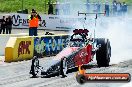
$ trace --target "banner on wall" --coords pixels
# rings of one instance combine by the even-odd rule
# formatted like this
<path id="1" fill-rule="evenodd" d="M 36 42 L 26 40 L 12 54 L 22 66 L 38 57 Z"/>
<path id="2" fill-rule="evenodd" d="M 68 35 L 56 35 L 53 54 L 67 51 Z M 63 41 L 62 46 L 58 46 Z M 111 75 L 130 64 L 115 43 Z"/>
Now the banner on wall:
<path id="1" fill-rule="evenodd" d="M 69 39 L 67 38 L 70 36 L 66 35 L 64 36 L 54 36 L 40 37 L 35 37 L 34 40 L 34 55 L 36 55 L 40 57 L 40 58 L 44 56 L 52 56 L 58 54 L 62 49 L 66 47 L 67 44 L 66 44 Z"/>
<path id="2" fill-rule="evenodd" d="M 58 30 L 69 30 L 77 28 L 84 28 L 84 23 L 86 27 L 87 25 L 87 28 L 92 28 L 90 27 L 94 26 L 95 22 L 95 18 L 94 20 L 95 16 L 94 15 L 89 17 L 88 15 L 87 20 L 84 20 L 84 16 L 83 15 L 81 16 L 67 16 L 51 15 L 40 15 L 42 20 L 40 22 L 41 26 L 38 27 L 38 29 L 43 29 Z M 28 22 L 28 16 L 31 14 L 25 14 L 14 13 L 10 14 L 12 17 L 13 21 L 13 28 L 21 29 L 25 29 L 29 28 L 28 25 L 29 25 Z M 0 14 L 0 19 L 1 19 L 4 14 Z M 9 14 L 5 14 L 5 16 L 8 16 Z"/>
<path id="3" fill-rule="evenodd" d="M 60 16 L 62 17 L 55 15 L 40 15 L 42 19 L 40 22 L 41 26 L 40 25 L 38 29 L 48 29 L 59 30 L 63 30 L 61 29 L 65 30 L 68 30 L 73 28 L 74 27 L 74 23 L 78 20 L 80 20 L 78 16 L 76 17 Z M 29 14 L 10 14 L 12 15 L 13 23 L 13 28 L 28 28 L 28 18 Z"/>

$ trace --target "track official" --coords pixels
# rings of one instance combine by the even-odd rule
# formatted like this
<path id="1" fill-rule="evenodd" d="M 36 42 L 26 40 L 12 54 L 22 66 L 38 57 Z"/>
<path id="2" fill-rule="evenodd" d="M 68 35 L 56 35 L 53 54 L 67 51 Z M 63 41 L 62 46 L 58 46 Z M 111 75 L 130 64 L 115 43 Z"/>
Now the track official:
<path id="1" fill-rule="evenodd" d="M 29 15 L 28 19 L 29 17 L 29 36 L 37 36 L 37 29 L 39 25 L 39 21 L 41 20 L 41 16 L 40 18 L 39 14 L 37 14 L 36 10 L 32 9 L 31 14 L 32 15 Z"/>

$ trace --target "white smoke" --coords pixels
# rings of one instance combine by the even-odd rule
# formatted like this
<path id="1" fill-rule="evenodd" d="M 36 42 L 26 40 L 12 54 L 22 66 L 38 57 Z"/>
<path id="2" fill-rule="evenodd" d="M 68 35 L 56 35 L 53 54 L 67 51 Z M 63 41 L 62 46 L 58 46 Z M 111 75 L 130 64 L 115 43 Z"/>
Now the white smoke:
<path id="1" fill-rule="evenodd" d="M 85 26 L 87 28 L 91 30 L 89 31 L 92 31 L 92 35 L 93 33 L 92 29 L 93 30 L 94 28 L 96 32 L 96 38 L 102 37 L 103 38 L 108 38 L 110 41 L 112 50 L 111 48 L 112 53 L 111 60 L 111 62 L 109 63 L 113 64 L 121 62 L 125 60 L 127 60 L 132 59 L 132 18 L 128 17 L 121 16 L 123 17 L 108 17 L 98 18 L 97 20 L 97 24 L 96 28 L 93 22 L 91 25 L 93 25 L 89 27 L 89 25 Z M 83 23 L 78 23 L 77 21 L 77 25 L 82 27 Z"/>
<path id="2" fill-rule="evenodd" d="M 104 32 L 104 36 L 110 39 L 111 43 L 112 51 L 111 63 L 117 63 L 125 60 L 132 59 L 132 53 L 131 55 L 132 49 L 132 31 L 131 26 L 132 20 L 130 18 L 124 17 L 116 18 L 117 17 L 113 18 L 109 18 L 109 21 L 108 26 L 107 26 L 105 31 Z"/>
<path id="3" fill-rule="evenodd" d="M 93 35 L 93 31 L 95 28 L 96 34 L 96 38 L 100 37 L 107 38 L 110 40 L 111 44 L 112 51 L 111 62 L 110 62 L 111 64 L 116 63 L 118 63 L 122 61 L 132 59 L 132 52 L 131 54 L 132 50 L 132 20 L 131 16 L 127 16 L 113 17 L 103 17 L 103 15 L 99 17 L 98 17 L 96 24 L 97 24 L 95 27 L 95 15 L 90 15 L 92 16 L 87 16 L 87 21 L 86 19 L 85 23 L 81 21 L 78 21 L 73 24 L 75 28 L 84 28 L 84 27 L 90 30 L 90 35 L 92 32 L 92 37 Z M 70 8 L 71 12 L 71 16 L 72 15 L 76 14 L 77 16 L 78 11 L 82 12 L 86 12 L 86 6 L 81 4 L 85 3 L 80 0 L 76 1 L 78 0 L 66 0 L 70 2 L 71 10 Z M 84 15 L 83 17 L 85 17 Z"/>
<path id="4" fill-rule="evenodd" d="M 123 17 L 106 17 L 98 18 L 97 20 L 97 24 L 96 28 L 93 22 L 92 27 L 90 26 L 90 28 L 88 27 L 89 25 L 85 26 L 89 29 L 95 29 L 96 33 L 95 32 L 96 38 L 102 37 L 103 38 L 108 38 L 110 40 L 111 46 L 112 50 L 111 48 L 112 53 L 111 58 L 111 62 L 109 63 L 113 64 L 121 62 L 125 60 L 127 60 L 132 59 L 132 52 L 131 54 L 132 50 L 132 18 L 128 17 L 127 17 L 121 16 Z"/>

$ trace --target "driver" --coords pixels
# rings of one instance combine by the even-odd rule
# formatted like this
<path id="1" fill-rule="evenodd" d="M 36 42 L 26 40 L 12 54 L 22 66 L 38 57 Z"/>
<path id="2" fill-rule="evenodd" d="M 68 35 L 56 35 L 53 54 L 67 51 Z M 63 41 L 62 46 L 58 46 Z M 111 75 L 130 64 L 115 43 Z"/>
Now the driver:
<path id="1" fill-rule="evenodd" d="M 68 43 L 68 47 L 84 47 L 86 45 L 82 42 L 81 42 L 75 41 L 77 42 L 70 42 Z"/>
<path id="2" fill-rule="evenodd" d="M 82 42 L 77 42 L 77 46 L 80 47 L 84 47 L 84 43 Z"/>

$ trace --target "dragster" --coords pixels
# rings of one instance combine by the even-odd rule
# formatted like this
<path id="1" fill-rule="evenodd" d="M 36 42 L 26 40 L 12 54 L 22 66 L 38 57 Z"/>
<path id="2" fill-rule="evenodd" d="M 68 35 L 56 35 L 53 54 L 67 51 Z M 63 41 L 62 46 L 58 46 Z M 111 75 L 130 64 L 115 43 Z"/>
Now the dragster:
<path id="1" fill-rule="evenodd" d="M 42 69 L 44 68 L 39 64 L 39 59 L 36 57 L 33 58 L 32 61 L 30 73 L 34 77 L 38 76 L 38 73 L 41 72 L 41 76 L 44 77 L 49 77 L 62 75 L 62 77 L 64 77 L 69 73 L 68 70 L 72 70 L 72 69 L 76 68 L 81 65 L 88 65 L 95 57 L 96 56 L 97 63 L 98 67 L 108 67 L 109 65 L 111 54 L 111 47 L 109 39 L 105 38 L 93 38 L 88 36 L 89 30 L 87 29 L 76 29 L 72 31 L 74 32 L 73 33 L 69 39 L 69 41 L 67 47 L 65 48 L 60 52 L 51 60 L 52 62 L 52 63 L 49 67 L 48 65 L 46 70 Z"/>

